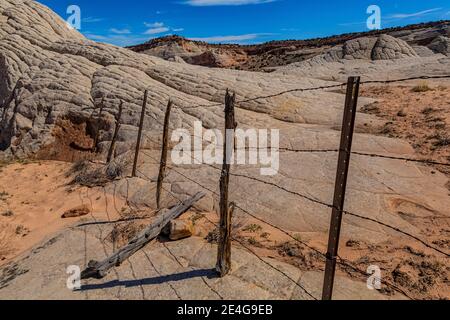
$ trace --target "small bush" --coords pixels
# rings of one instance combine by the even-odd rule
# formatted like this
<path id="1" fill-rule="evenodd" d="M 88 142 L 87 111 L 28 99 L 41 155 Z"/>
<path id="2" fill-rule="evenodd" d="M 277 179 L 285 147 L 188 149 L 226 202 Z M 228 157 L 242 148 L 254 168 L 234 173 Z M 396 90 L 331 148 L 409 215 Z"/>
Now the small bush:
<path id="1" fill-rule="evenodd" d="M 436 141 L 432 144 L 436 147 L 442 147 L 449 146 L 450 144 L 450 137 L 449 135 L 440 133 L 435 136 Z"/>
<path id="2" fill-rule="evenodd" d="M 423 114 L 428 115 L 436 111 L 435 109 L 431 107 L 428 107 L 422 110 L 422 112 Z"/>
<path id="3" fill-rule="evenodd" d="M 418 85 L 413 87 L 412 90 L 412 92 L 420 93 L 423 92 L 432 91 L 433 89 L 429 87 L 427 83 L 425 82 L 423 82 Z"/>
<path id="4" fill-rule="evenodd" d="M 7 192 L 3 191 L 1 192 L 0 193 L 0 201 L 2 201 L 6 200 L 9 195 Z"/>
<path id="5" fill-rule="evenodd" d="M 6 211 L 1 214 L 1 216 L 6 217 L 10 217 L 14 216 L 14 215 L 13 211 L 9 210 Z"/>
<path id="6" fill-rule="evenodd" d="M 257 233 L 258 232 L 262 230 L 262 227 L 259 225 L 255 224 L 251 224 L 247 226 L 242 230 L 245 232 Z"/>

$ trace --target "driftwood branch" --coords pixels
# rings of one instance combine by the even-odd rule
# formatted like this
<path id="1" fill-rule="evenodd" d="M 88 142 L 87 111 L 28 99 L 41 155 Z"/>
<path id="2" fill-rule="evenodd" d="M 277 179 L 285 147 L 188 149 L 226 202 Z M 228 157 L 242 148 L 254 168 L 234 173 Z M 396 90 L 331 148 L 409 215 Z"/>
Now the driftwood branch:
<path id="1" fill-rule="evenodd" d="M 111 256 L 100 262 L 96 261 L 90 261 L 87 268 L 81 273 L 81 279 L 95 278 L 100 279 L 106 276 L 109 270 L 115 266 L 119 266 L 131 256 L 141 249 L 158 236 L 167 224 L 171 221 L 177 218 L 187 211 L 197 202 L 203 198 L 206 194 L 200 192 L 192 197 L 184 201 L 180 204 L 158 216 L 155 221 L 142 232 L 127 245 L 115 253 Z"/>

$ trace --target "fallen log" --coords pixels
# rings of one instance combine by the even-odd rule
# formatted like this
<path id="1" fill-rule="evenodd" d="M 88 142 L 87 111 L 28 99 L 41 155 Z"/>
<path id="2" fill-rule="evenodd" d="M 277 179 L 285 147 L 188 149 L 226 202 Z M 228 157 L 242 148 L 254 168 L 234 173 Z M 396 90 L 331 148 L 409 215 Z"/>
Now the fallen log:
<path id="1" fill-rule="evenodd" d="M 110 269 L 116 266 L 119 266 L 132 255 L 144 247 L 159 235 L 166 225 L 171 221 L 176 219 L 191 208 L 194 204 L 203 198 L 206 194 L 199 192 L 192 197 L 184 201 L 180 204 L 158 216 L 155 221 L 125 246 L 111 256 L 100 262 L 96 261 L 90 261 L 87 268 L 81 273 L 81 279 L 86 279 L 93 278 L 100 279 L 106 276 Z"/>

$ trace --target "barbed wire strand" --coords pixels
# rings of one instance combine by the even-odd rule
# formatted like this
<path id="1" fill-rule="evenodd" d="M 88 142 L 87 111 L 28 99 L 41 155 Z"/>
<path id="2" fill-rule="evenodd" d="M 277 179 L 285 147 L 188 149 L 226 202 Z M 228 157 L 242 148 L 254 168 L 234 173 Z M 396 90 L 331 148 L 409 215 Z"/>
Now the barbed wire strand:
<path id="1" fill-rule="evenodd" d="M 295 237 L 290 233 L 275 225 L 259 217 L 245 209 L 235 202 L 235 207 L 247 215 L 262 223 L 267 225 L 281 232 L 287 236 L 291 239 L 303 245 L 309 249 L 315 252 L 327 260 L 326 254 L 302 240 Z M 347 261 L 339 257 L 338 264 L 342 266 L 350 268 L 355 271 L 365 276 L 372 276 L 365 271 L 358 268 L 352 265 Z M 170 166 L 168 168 L 178 174 L 196 184 L 200 187 L 212 193 L 217 196 L 219 196 L 218 193 L 188 177 Z M 403 290 L 397 286 L 391 283 L 381 279 L 382 283 L 391 288 L 403 294 L 407 297 L 413 300 L 414 299 L 410 296 Z M 177 197 L 170 191 L 163 187 L 164 190 L 172 195 L 175 199 Z M 206 220 L 208 220 L 212 223 L 206 216 L 204 216 Z M 239 243 L 238 239 L 232 238 Z M 156 159 L 147 154 L 151 158 Z M 217 224 L 214 225 L 217 227 Z"/>
<path id="2" fill-rule="evenodd" d="M 262 262 L 280 273 L 293 282 L 300 288 L 309 296 L 313 299 L 318 300 L 312 294 L 296 281 L 293 279 L 283 271 L 276 267 L 272 265 L 259 256 L 257 253 L 252 250 L 241 241 L 235 237 L 231 238 L 237 242 L 256 257 Z M 181 199 L 177 197 L 174 193 L 163 186 L 162 185 L 162 189 L 169 193 L 172 197 L 181 202 Z M 211 223 L 216 227 L 218 227 L 218 225 L 217 224 L 213 222 L 204 215 L 203 216 L 204 218 Z M 141 172 L 142 171 L 136 170 L 147 179 L 151 179 L 150 178 Z"/>
<path id="3" fill-rule="evenodd" d="M 363 216 L 349 211 L 343 211 L 344 214 L 360 219 L 372 222 L 395 231 L 419 242 L 428 248 L 448 257 L 450 257 L 450 254 L 447 253 L 429 244 L 424 240 L 408 232 L 402 230 L 397 227 L 393 226 L 381 221 Z M 334 206 L 311 196 L 305 195 L 295 191 L 290 190 L 284 187 L 278 185 L 274 183 L 253 177 L 248 176 L 240 174 L 230 173 L 230 175 L 236 177 L 240 177 L 248 179 L 271 186 L 283 191 L 302 198 L 309 201 L 326 207 L 330 209 L 334 209 Z M 166 166 L 176 172 L 180 175 L 201 187 L 211 192 L 214 192 L 216 196 L 218 194 L 216 192 L 206 188 L 194 180 L 185 175 L 181 173 L 172 166 Z M 143 153 L 154 160 L 157 161 L 155 158 L 143 152 Z M 209 166 L 217 170 L 221 170 L 211 165 L 210 165 Z"/>
<path id="4" fill-rule="evenodd" d="M 285 94 L 297 92 L 302 92 L 322 90 L 329 89 L 337 88 L 341 88 L 347 85 L 347 82 L 337 84 L 324 86 L 320 86 L 307 88 L 296 88 L 282 91 L 277 93 L 250 98 L 237 101 L 236 100 L 236 104 L 249 102 L 277 97 Z M 422 80 L 445 79 L 449 79 L 450 75 L 441 75 L 439 76 L 418 76 L 414 77 L 404 78 L 389 80 L 368 80 L 359 82 L 361 85 L 368 84 L 388 84 L 401 82 L 405 82 L 415 80 Z M 223 103 L 214 103 L 216 104 L 202 105 L 198 105 L 185 107 L 182 109 L 191 109 L 203 107 L 204 108 L 223 106 Z"/>

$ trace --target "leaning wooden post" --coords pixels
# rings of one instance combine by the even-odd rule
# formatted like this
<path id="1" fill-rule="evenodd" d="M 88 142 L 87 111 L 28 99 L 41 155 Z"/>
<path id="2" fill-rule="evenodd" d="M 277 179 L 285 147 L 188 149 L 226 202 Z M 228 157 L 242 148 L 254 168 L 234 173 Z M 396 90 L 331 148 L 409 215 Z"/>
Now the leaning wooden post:
<path id="1" fill-rule="evenodd" d="M 141 115 L 137 140 L 135 153 L 134 162 L 132 173 L 132 177 L 136 177 L 137 175 L 137 167 L 141 142 L 142 136 L 143 127 L 144 123 L 146 107 L 148 94 L 148 90 L 145 90 L 143 103 Z"/>
<path id="2" fill-rule="evenodd" d="M 157 184 L 157 190 L 156 197 L 157 209 L 160 209 L 160 204 L 162 189 L 166 168 L 167 163 L 168 145 L 169 137 L 170 117 L 172 106 L 172 102 L 173 101 L 169 100 L 166 111 L 165 116 L 163 133 L 162 148 L 161 155 L 160 166 Z"/>
<path id="3" fill-rule="evenodd" d="M 346 98 L 342 128 L 339 157 L 335 188 L 333 207 L 329 235 L 329 241 L 327 255 L 322 300 L 332 300 L 336 265 L 338 256 L 339 242 L 344 207 L 348 173 L 352 147 L 353 134 L 354 130 L 360 82 L 360 77 L 350 77 L 348 80 Z"/>
<path id="4" fill-rule="evenodd" d="M 231 271 L 231 218 L 232 210 L 230 210 L 228 194 L 230 169 L 232 160 L 234 137 L 234 132 L 236 128 L 234 107 L 235 103 L 235 94 L 231 95 L 227 89 L 225 100 L 225 130 L 226 136 L 224 144 L 224 161 L 220 181 L 220 239 L 218 247 L 218 253 L 216 269 L 221 278 L 225 276 Z"/>
<path id="5" fill-rule="evenodd" d="M 101 101 L 100 109 L 99 112 L 96 123 L 96 133 L 95 133 L 93 150 L 95 152 L 99 151 L 98 150 L 98 145 L 100 126 L 100 121 L 103 113 L 104 105 L 105 98 L 103 97 Z"/>
<path id="6" fill-rule="evenodd" d="M 109 150 L 107 158 L 107 163 L 110 163 L 113 157 L 113 155 L 115 151 L 116 142 L 121 125 L 121 119 L 123 107 L 123 101 L 121 101 L 119 105 L 119 111 L 116 117 L 116 124 L 112 140 Z"/>

